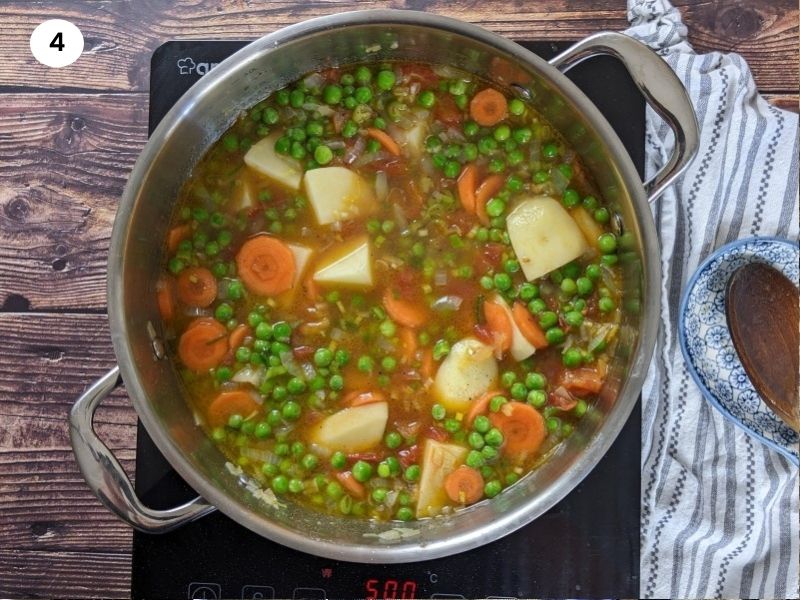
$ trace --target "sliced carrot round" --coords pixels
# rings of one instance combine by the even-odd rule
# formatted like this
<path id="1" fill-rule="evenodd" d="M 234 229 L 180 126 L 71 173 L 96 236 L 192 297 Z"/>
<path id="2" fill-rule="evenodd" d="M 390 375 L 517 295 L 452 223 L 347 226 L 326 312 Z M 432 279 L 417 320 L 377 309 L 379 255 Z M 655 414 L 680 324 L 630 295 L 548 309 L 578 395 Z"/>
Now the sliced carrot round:
<path id="1" fill-rule="evenodd" d="M 484 303 L 484 313 L 487 324 L 492 333 L 493 338 L 496 351 L 501 354 L 510 349 L 512 338 L 512 326 L 511 321 L 504 307 L 493 301 L 488 301 Z"/>
<path id="2" fill-rule="evenodd" d="M 545 334 L 541 327 L 525 305 L 521 301 L 516 301 L 512 308 L 512 315 L 517 326 L 524 337 L 537 349 L 546 348 L 548 344 Z"/>
<path id="3" fill-rule="evenodd" d="M 444 483 L 444 488 L 449 498 L 454 502 L 461 504 L 472 504 L 480 500 L 484 492 L 484 481 L 480 472 L 473 468 L 463 465 L 458 468 L 446 476 Z"/>
<path id="4" fill-rule="evenodd" d="M 546 436 L 546 431 L 544 419 L 540 413 L 530 405 L 519 402 L 510 402 L 503 405 L 497 413 L 492 413 L 489 418 L 493 425 L 501 431 L 504 439 L 502 449 L 504 453 L 514 456 L 522 456 L 533 453 L 540 447 Z"/>
<path id="5" fill-rule="evenodd" d="M 251 394 L 247 392 L 238 390 L 221 392 L 211 403 L 207 410 L 207 422 L 210 427 L 220 427 L 224 426 L 232 415 L 237 414 L 245 418 L 259 410 L 259 406 Z"/>
<path id="6" fill-rule="evenodd" d="M 181 336 L 178 347 L 178 355 L 185 366 L 194 371 L 201 372 L 217 366 L 224 358 L 228 350 L 228 336 L 226 328 L 216 320 L 207 318 L 193 320 Z"/>
<path id="7" fill-rule="evenodd" d="M 465 211 L 471 214 L 475 213 L 476 205 L 476 201 L 475 192 L 477 184 L 477 166 L 473 163 L 469 163 L 464 166 L 457 180 L 457 188 L 459 199 Z"/>
<path id="8" fill-rule="evenodd" d="M 294 255 L 288 246 L 276 238 L 265 235 L 260 235 L 249 239 L 243 244 L 236 257 L 237 273 L 248 290 L 256 294 L 265 296 L 276 295 L 288 290 L 293 286 L 296 270 L 296 264 Z"/>
<path id="9" fill-rule="evenodd" d="M 156 287 L 158 308 L 163 320 L 169 322 L 174 318 L 175 310 L 175 303 L 174 280 L 170 277 L 165 276 L 158 280 Z"/>
<path id="10" fill-rule="evenodd" d="M 475 94 L 470 103 L 470 115 L 479 125 L 487 127 L 495 125 L 506 118 L 508 105 L 506 100 L 502 93 L 491 88 L 487 88 Z"/>
<path id="11" fill-rule="evenodd" d="M 188 306 L 204 308 L 212 304 L 217 295 L 218 288 L 216 280 L 210 270 L 202 267 L 190 267 L 185 269 L 178 275 L 177 282 L 177 292 L 179 300 Z"/>
<path id="12" fill-rule="evenodd" d="M 388 314 L 393 320 L 401 325 L 414 329 L 420 327 L 427 321 L 428 317 L 427 311 L 422 305 L 396 298 L 391 290 L 387 289 L 383 296 L 383 304 Z"/>

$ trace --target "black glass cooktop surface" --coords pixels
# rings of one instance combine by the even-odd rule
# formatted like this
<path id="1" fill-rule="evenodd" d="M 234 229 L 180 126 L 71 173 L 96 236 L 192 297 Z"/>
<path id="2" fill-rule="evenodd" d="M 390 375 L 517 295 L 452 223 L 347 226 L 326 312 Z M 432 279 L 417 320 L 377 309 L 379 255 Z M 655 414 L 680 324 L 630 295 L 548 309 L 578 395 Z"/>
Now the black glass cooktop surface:
<path id="1" fill-rule="evenodd" d="M 301 553 L 264 539 L 217 512 L 170 533 L 157 536 L 135 533 L 133 547 L 132 598 L 393 598 L 522 598 L 639 597 L 640 411 L 638 405 L 619 437 L 593 472 L 559 504 L 531 524 L 491 544 L 447 558 L 409 564 L 367 565 L 337 561 Z M 623 67 L 612 58 L 602 57 L 583 63 L 569 72 L 569 77 L 593 100 L 614 127 L 642 175 L 644 160 L 644 101 Z M 155 51 L 152 61 L 150 97 L 150 127 L 151 131 L 179 97 L 216 64 L 245 44 L 241 42 L 168 42 Z M 152 508 L 168 508 L 197 495 L 174 473 L 140 425 L 136 459 L 136 489 L 141 499 Z M 528 48 L 547 59 L 568 45 L 563 43 L 522 43 Z"/>

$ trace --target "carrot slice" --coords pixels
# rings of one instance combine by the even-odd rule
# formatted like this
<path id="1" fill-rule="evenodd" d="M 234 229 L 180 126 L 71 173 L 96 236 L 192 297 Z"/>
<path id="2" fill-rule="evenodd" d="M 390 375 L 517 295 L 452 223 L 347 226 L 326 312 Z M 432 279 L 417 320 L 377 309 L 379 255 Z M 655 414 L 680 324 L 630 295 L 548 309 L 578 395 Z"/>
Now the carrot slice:
<path id="1" fill-rule="evenodd" d="M 544 419 L 540 413 L 530 405 L 519 402 L 510 402 L 503 405 L 497 413 L 491 414 L 489 418 L 493 425 L 501 431 L 504 439 L 502 449 L 505 453 L 514 456 L 523 456 L 535 452 L 540 447 L 546 436 L 546 431 Z"/>
<path id="2" fill-rule="evenodd" d="M 504 394 L 500 391 L 492 390 L 487 392 L 477 399 L 471 402 L 470 407 L 464 419 L 465 428 L 469 430 L 477 416 L 488 412 L 491 399 L 496 396 Z"/>
<path id="3" fill-rule="evenodd" d="M 472 504 L 480 500 L 483 495 L 484 489 L 484 481 L 480 472 L 473 468 L 463 465 L 458 468 L 445 477 L 444 488 L 450 500 L 460 504 Z"/>
<path id="4" fill-rule="evenodd" d="M 191 234 L 191 226 L 188 224 L 184 224 L 173 227 L 168 233 L 167 238 L 167 248 L 170 253 L 174 253 L 178 248 L 179 244 Z"/>
<path id="5" fill-rule="evenodd" d="M 485 225 L 489 225 L 489 217 L 486 211 L 486 205 L 489 200 L 502 189 L 506 179 L 501 175 L 497 174 L 493 174 L 485 178 L 475 192 L 475 211 L 480 221 Z"/>
<path id="6" fill-rule="evenodd" d="M 425 380 L 432 379 L 436 371 L 436 364 L 434 359 L 432 350 L 428 348 L 423 351 L 420 372 Z"/>
<path id="7" fill-rule="evenodd" d="M 364 499 L 366 496 L 366 490 L 365 486 L 356 480 L 351 471 L 345 471 L 343 472 L 337 472 L 336 477 L 349 494 L 359 499 Z"/>
<path id="8" fill-rule="evenodd" d="M 471 214 L 475 212 L 476 206 L 476 201 L 475 192 L 477 181 L 477 166 L 473 163 L 469 163 L 463 167 L 457 181 L 457 188 L 459 199 L 465 211 Z"/>
<path id="9" fill-rule="evenodd" d="M 502 357 L 502 353 L 510 349 L 512 338 L 512 324 L 505 308 L 492 301 L 488 301 L 484 303 L 484 314 L 488 328 L 491 330 L 495 348 L 496 354 Z"/>
<path id="10" fill-rule="evenodd" d="M 180 301 L 189 306 L 203 308 L 207 307 L 212 304 L 217 295 L 218 288 L 216 280 L 210 270 L 202 267 L 189 267 L 180 272 L 177 278 L 177 294 Z"/>
<path id="11" fill-rule="evenodd" d="M 163 320 L 167 322 L 171 321 L 174 317 L 175 311 L 174 279 L 165 276 L 160 278 L 156 286 L 158 308 Z"/>
<path id="12" fill-rule="evenodd" d="M 419 327 L 427 321 L 428 315 L 423 306 L 404 300 L 395 297 L 391 290 L 387 288 L 383 296 L 383 304 L 389 316 L 400 325 L 414 329 Z"/>
<path id="13" fill-rule="evenodd" d="M 224 426 L 232 415 L 238 414 L 245 418 L 258 411 L 259 405 L 249 393 L 243 391 L 235 390 L 234 391 L 222 392 L 212 401 L 207 410 L 207 422 L 212 427 L 220 427 Z"/>
<path id="14" fill-rule="evenodd" d="M 401 361 L 404 363 L 410 363 L 414 358 L 418 349 L 417 337 L 415 331 L 412 329 L 404 327 L 400 329 L 399 336 L 401 347 Z"/>
<path id="15" fill-rule="evenodd" d="M 343 398 L 343 403 L 350 407 L 360 406 L 373 403 L 382 402 L 386 400 L 385 396 L 381 392 L 356 390 L 349 393 Z"/>
<path id="16" fill-rule="evenodd" d="M 288 246 L 274 237 L 264 235 L 260 235 L 249 239 L 244 243 L 236 256 L 237 272 L 245 286 L 253 293 L 267 296 L 279 294 L 291 288 L 295 279 L 296 265 L 294 255 Z"/>
<path id="17" fill-rule="evenodd" d="M 506 118 L 508 105 L 506 100 L 502 93 L 491 88 L 487 88 L 475 94 L 470 103 L 470 115 L 479 125 L 487 127 L 495 125 Z"/>
<path id="18" fill-rule="evenodd" d="M 194 371 L 201 372 L 217 366 L 224 358 L 228 350 L 228 337 L 226 328 L 216 320 L 208 318 L 197 319 L 191 323 L 181 336 L 178 347 L 178 355 L 185 366 Z"/>
<path id="19" fill-rule="evenodd" d="M 390 153 L 396 156 L 400 156 L 400 147 L 390 135 L 380 129 L 374 128 L 367 128 L 366 131 L 369 136 L 376 140 Z"/>
<path id="20" fill-rule="evenodd" d="M 567 370 L 562 373 L 560 380 L 561 384 L 570 392 L 581 397 L 588 394 L 597 394 L 603 386 L 604 378 L 596 369 L 588 367 L 582 367 L 582 368 Z"/>
<path id="21" fill-rule="evenodd" d="M 251 333 L 250 327 L 242 323 L 234 328 L 229 337 L 229 346 L 231 351 L 235 351 L 240 346 L 244 343 L 245 338 Z"/>
<path id="22" fill-rule="evenodd" d="M 537 349 L 546 348 L 548 344 L 545 334 L 528 309 L 522 302 L 516 301 L 512 308 L 512 315 L 517 326 L 524 337 Z"/>

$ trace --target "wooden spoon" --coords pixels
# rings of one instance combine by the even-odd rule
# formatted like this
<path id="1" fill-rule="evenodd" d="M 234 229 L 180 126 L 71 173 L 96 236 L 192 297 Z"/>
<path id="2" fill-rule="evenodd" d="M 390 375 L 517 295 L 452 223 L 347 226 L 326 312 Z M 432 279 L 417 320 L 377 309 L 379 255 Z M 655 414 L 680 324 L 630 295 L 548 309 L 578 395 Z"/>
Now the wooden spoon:
<path id="1" fill-rule="evenodd" d="M 726 315 L 734 346 L 754 387 L 769 408 L 796 431 L 800 431 L 800 403 L 798 399 L 798 380 L 800 376 L 800 313 L 798 291 L 789 279 L 771 266 L 759 263 L 752 263 L 739 268 L 729 280 L 726 292 Z"/>

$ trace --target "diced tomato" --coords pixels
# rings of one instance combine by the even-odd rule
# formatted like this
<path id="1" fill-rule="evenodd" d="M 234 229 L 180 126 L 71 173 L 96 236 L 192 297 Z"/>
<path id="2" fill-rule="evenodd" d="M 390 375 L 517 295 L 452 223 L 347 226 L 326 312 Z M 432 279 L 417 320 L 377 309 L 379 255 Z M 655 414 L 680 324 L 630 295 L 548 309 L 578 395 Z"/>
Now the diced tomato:
<path id="1" fill-rule="evenodd" d="M 560 386 L 548 395 L 549 404 L 561 410 L 568 411 L 575 407 L 577 400 L 569 391 L 562 386 Z"/>
<path id="2" fill-rule="evenodd" d="M 452 96 L 448 94 L 438 96 L 437 101 L 434 107 L 434 118 L 449 126 L 456 127 L 461 125 L 463 118 L 462 112 L 455 103 Z"/>
<path id="3" fill-rule="evenodd" d="M 401 73 L 411 81 L 419 82 L 423 88 L 433 88 L 438 86 L 439 78 L 431 68 L 425 65 L 411 64 L 401 66 Z"/>
<path id="4" fill-rule="evenodd" d="M 417 461 L 419 452 L 419 446 L 416 444 L 406 449 L 400 450 L 398 453 L 398 459 L 402 466 L 406 468 Z"/>
<path id="5" fill-rule="evenodd" d="M 385 458 L 385 452 L 381 451 L 371 451 L 369 452 L 362 452 L 350 453 L 346 455 L 348 460 L 348 465 L 361 460 L 368 462 L 379 462 Z"/>
<path id="6" fill-rule="evenodd" d="M 439 427 L 431 426 L 426 430 L 426 437 L 435 441 L 440 442 L 446 441 L 449 437 L 449 433 Z"/>
<path id="7" fill-rule="evenodd" d="M 314 354 L 315 350 L 313 347 L 305 345 L 301 345 L 293 347 L 293 353 L 295 357 L 302 360 L 309 358 Z"/>

